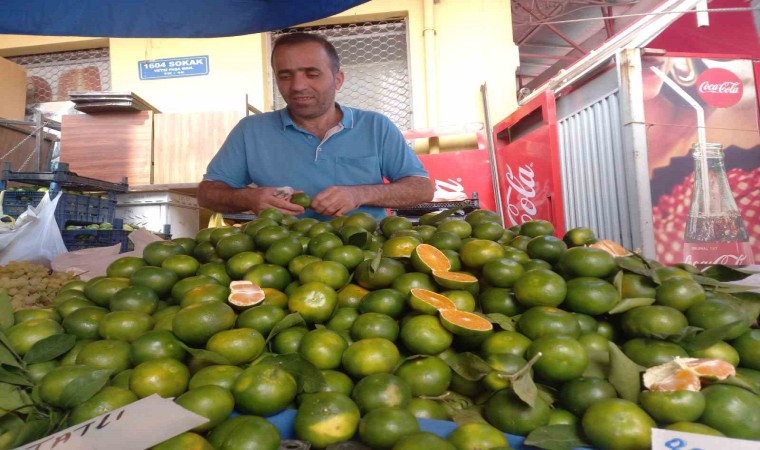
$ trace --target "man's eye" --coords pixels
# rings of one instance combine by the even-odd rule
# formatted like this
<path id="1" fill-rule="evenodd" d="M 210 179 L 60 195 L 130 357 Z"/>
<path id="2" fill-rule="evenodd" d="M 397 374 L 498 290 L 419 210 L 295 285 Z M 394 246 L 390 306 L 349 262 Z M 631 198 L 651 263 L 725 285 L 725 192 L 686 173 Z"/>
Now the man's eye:
<path id="1" fill-rule="evenodd" d="M 308 72 L 307 75 L 310 78 L 317 78 L 322 74 L 319 72 Z"/>
<path id="2" fill-rule="evenodd" d="M 288 80 L 290 78 L 290 74 L 281 74 L 276 77 L 280 80 Z"/>

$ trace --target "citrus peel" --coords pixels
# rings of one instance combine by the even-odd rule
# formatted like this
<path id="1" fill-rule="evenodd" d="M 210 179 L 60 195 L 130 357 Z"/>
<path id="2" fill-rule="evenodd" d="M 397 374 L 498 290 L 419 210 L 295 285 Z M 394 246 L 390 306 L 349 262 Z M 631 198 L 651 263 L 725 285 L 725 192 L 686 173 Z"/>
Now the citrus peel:
<path id="1" fill-rule="evenodd" d="M 700 377 L 723 380 L 736 374 L 734 366 L 724 360 L 703 358 L 686 358 L 676 357 L 673 361 L 663 364 L 651 367 L 645 371 L 643 378 L 644 386 L 651 391 L 668 391 L 683 390 L 700 391 L 702 387 Z"/>

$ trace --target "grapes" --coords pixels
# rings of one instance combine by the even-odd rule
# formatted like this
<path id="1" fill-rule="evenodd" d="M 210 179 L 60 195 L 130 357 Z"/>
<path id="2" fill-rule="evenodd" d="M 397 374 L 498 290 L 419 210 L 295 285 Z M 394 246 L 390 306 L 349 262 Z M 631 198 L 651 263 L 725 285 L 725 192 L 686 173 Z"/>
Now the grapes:
<path id="1" fill-rule="evenodd" d="M 52 272 L 45 266 L 25 261 L 13 261 L 4 266 L 0 266 L 0 289 L 5 289 L 11 298 L 14 310 L 47 307 L 51 305 L 54 298 L 65 283 L 78 278 L 78 276 L 68 272 Z"/>

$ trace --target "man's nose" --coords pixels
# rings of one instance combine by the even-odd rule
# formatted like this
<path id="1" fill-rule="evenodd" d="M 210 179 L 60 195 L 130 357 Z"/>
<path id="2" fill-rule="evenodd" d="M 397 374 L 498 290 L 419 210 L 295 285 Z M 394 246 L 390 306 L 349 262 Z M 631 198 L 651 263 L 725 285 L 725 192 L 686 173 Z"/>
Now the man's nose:
<path id="1" fill-rule="evenodd" d="M 292 81 L 291 86 L 293 90 L 300 90 L 304 89 L 307 85 L 306 81 L 307 81 L 305 74 L 300 73 L 296 73 L 293 77 Z"/>

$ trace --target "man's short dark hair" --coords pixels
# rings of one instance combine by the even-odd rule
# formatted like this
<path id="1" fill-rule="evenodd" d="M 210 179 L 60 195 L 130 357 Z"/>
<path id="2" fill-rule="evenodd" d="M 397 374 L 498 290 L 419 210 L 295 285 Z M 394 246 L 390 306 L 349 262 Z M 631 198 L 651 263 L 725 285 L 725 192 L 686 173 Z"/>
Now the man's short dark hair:
<path id="1" fill-rule="evenodd" d="M 322 45 L 328 55 L 333 73 L 337 73 L 340 69 L 340 60 L 336 49 L 326 38 L 321 35 L 317 34 L 302 32 L 295 32 L 293 33 L 287 33 L 280 36 L 274 42 L 272 50 L 272 61 L 275 50 L 279 46 L 294 45 L 313 42 Z"/>

